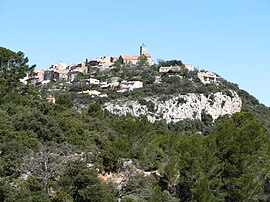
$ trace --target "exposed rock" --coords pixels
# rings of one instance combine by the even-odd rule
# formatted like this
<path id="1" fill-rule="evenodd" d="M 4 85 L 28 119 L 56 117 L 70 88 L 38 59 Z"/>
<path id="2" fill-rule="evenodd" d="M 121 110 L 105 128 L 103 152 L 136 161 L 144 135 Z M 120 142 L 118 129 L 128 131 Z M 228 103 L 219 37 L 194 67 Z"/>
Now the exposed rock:
<path id="1" fill-rule="evenodd" d="M 144 98 L 145 103 L 141 104 L 136 100 L 123 99 L 114 101 L 108 102 L 104 104 L 104 108 L 110 112 L 117 115 L 125 115 L 130 114 L 134 116 L 146 115 L 150 122 L 155 122 L 156 120 L 165 119 L 168 123 L 173 122 L 177 122 L 186 119 L 197 119 L 201 120 L 201 116 L 203 112 L 211 115 L 214 120 L 222 116 L 227 115 L 231 115 L 237 112 L 241 112 L 242 102 L 241 98 L 235 93 L 237 92 L 231 91 L 231 95 L 226 95 L 221 92 L 211 94 L 207 97 L 203 94 L 198 94 L 192 93 L 185 95 L 175 95 L 165 100 L 161 99 L 158 97 L 152 97 Z"/>
<path id="2" fill-rule="evenodd" d="M 110 172 L 108 173 L 104 172 L 104 173 L 98 175 L 98 178 L 103 181 L 108 183 L 112 183 L 120 192 L 124 190 L 127 185 L 127 184 L 131 177 L 137 176 L 141 175 L 146 177 L 152 175 L 160 177 L 162 176 L 159 171 L 160 170 L 147 171 L 149 172 L 137 168 L 133 161 L 130 159 L 129 159 L 124 158 L 120 160 L 120 164 L 121 162 L 119 169 L 117 173 Z"/>
<path id="3" fill-rule="evenodd" d="M 111 173 L 113 172 L 107 173 L 103 173 L 98 175 L 99 179 L 106 182 L 109 182 L 115 185 L 118 190 L 120 190 L 127 185 L 127 181 L 128 182 L 130 177 L 142 174 L 144 174 L 144 171 L 139 169 L 136 167 L 131 159 L 123 159 L 122 158 L 120 167 L 117 173 Z"/>

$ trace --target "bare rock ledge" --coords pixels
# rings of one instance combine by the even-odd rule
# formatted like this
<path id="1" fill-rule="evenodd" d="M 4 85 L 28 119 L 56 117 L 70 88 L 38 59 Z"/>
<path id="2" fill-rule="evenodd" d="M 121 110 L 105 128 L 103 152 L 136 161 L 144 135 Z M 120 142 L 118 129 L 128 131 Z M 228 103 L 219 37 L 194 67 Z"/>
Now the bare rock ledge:
<path id="1" fill-rule="evenodd" d="M 140 104 L 141 102 L 133 100 L 127 99 L 115 100 L 104 104 L 103 107 L 111 113 L 118 115 L 125 115 L 130 114 L 136 117 L 142 115 L 146 115 L 150 122 L 155 122 L 156 120 L 165 119 L 167 123 L 173 122 L 177 122 L 186 119 L 197 119 L 201 120 L 201 116 L 203 112 L 211 115 L 214 120 L 222 116 L 227 115 L 231 115 L 237 112 L 241 112 L 242 101 L 235 91 L 230 91 L 232 95 L 226 95 L 221 92 L 214 93 L 206 97 L 204 94 L 199 94 L 191 93 L 184 95 L 172 95 L 166 100 L 161 99 L 157 97 L 151 97 L 143 98 L 146 104 Z M 148 106 L 150 102 L 151 107 Z"/>

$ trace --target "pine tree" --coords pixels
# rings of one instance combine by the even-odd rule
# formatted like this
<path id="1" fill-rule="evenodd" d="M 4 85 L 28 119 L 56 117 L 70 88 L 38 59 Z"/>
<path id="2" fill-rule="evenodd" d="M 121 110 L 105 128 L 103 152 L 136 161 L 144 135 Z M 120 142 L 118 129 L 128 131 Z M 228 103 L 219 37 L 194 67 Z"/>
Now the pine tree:
<path id="1" fill-rule="evenodd" d="M 25 78 L 28 74 L 28 76 L 32 76 L 35 65 L 30 66 L 27 64 L 29 61 L 27 57 L 25 57 L 24 53 L 20 51 L 17 52 L 17 53 L 3 47 L 0 47 L 0 93 L 5 94 L 9 92 L 12 93 L 22 93 L 25 91 L 25 87 L 23 85 L 19 80 Z"/>

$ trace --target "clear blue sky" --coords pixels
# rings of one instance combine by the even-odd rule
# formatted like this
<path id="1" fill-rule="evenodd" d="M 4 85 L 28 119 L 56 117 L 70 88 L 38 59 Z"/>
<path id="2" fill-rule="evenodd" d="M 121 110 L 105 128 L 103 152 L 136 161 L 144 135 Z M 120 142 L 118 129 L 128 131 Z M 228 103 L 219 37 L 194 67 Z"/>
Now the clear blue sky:
<path id="1" fill-rule="evenodd" d="M 38 68 L 47 67 L 56 62 L 62 61 L 68 64 L 85 61 L 85 58 L 93 58 L 106 55 L 137 54 L 142 43 L 146 44 L 154 59 L 180 59 L 185 63 L 190 63 L 201 69 L 206 69 L 217 73 L 226 79 L 235 83 L 256 97 L 263 103 L 270 107 L 270 0 L 166 0 L 138 0 L 134 1 L 114 0 L 101 0 L 97 1 L 82 0 L 0 0 L 0 45 L 15 51 L 22 50 L 29 58 L 31 64 L 37 64 Z"/>

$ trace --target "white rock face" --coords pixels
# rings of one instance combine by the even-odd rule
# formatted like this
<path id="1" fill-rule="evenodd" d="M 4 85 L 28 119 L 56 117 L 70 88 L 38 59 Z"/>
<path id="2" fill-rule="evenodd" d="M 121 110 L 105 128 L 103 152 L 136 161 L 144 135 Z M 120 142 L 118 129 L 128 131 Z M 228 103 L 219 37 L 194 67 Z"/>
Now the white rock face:
<path id="1" fill-rule="evenodd" d="M 167 123 L 173 122 L 177 122 L 186 119 L 197 119 L 201 120 L 201 116 L 203 112 L 211 115 L 214 120 L 222 116 L 227 115 L 231 115 L 237 112 L 241 112 L 242 102 L 241 98 L 235 93 L 237 92 L 231 91 L 232 96 L 226 95 L 220 92 L 215 93 L 211 94 L 207 97 L 203 94 L 198 94 L 192 93 L 185 95 L 176 95 L 172 96 L 166 100 L 162 100 L 157 97 L 150 97 L 143 99 L 148 103 L 141 104 L 137 101 L 131 100 L 120 100 L 109 102 L 104 104 L 104 108 L 110 112 L 117 115 L 125 115 L 130 114 L 134 116 L 146 115 L 150 122 L 155 122 L 156 120 L 165 119 Z"/>

